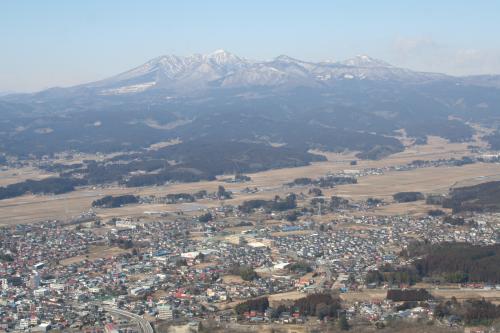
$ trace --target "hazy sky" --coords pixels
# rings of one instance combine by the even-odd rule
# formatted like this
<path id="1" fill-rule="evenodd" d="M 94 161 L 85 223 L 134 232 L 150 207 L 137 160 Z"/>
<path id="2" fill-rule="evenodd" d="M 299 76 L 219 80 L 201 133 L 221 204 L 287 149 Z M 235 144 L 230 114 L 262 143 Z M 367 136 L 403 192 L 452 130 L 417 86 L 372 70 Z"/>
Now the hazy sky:
<path id="1" fill-rule="evenodd" d="M 500 0 L 366 0 L 324 1 L 234 0 L 228 1 L 206 0 L 195 1 L 183 0 L 146 1 L 106 0 L 59 1 L 53 0 L 0 0 L 0 91 L 32 91 L 54 86 L 64 86 L 96 80 L 130 69 L 154 57 L 164 54 L 188 55 L 194 53 L 206 53 L 222 48 L 241 56 L 254 59 L 267 59 L 283 54 L 307 60 L 339 60 L 359 54 L 365 54 L 388 61 L 393 64 L 420 70 L 444 72 L 457 75 L 493 73 L 500 74 Z"/>

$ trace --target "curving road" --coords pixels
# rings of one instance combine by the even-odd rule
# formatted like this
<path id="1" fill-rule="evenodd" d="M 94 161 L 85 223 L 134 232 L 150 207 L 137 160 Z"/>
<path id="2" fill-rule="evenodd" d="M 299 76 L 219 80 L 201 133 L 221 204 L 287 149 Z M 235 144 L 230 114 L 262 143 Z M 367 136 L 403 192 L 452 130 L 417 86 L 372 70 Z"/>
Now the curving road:
<path id="1" fill-rule="evenodd" d="M 106 311 L 112 314 L 120 316 L 125 317 L 134 322 L 138 324 L 139 332 L 144 333 L 154 333 L 154 331 L 150 323 L 139 315 L 123 310 L 115 308 L 107 307 L 103 307 Z"/>

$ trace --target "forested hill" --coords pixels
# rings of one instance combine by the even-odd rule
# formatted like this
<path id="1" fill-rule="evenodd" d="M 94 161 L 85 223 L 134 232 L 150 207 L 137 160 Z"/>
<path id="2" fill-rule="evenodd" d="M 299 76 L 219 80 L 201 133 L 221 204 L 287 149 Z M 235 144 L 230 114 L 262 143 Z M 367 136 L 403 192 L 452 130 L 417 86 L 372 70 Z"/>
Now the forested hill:
<path id="1" fill-rule="evenodd" d="M 420 245 L 410 250 L 413 255 L 419 255 L 424 257 L 416 262 L 416 268 L 421 276 L 440 277 L 449 282 L 477 282 L 500 283 L 500 245 L 493 245 L 483 246 L 461 243 L 443 243 L 445 244 L 425 245 Z"/>
<path id="2" fill-rule="evenodd" d="M 454 142 L 469 140 L 475 132 L 468 122 L 490 125 L 500 118 L 500 91 L 495 79 L 478 77 L 471 78 L 419 72 L 393 66 L 382 61 L 365 56 L 339 63 L 314 63 L 283 56 L 264 61 L 250 61 L 227 52 L 220 50 L 212 54 L 185 57 L 169 56 L 158 57 L 129 71 L 100 81 L 68 88 L 55 88 L 32 94 L 19 94 L 0 97 L 0 153 L 24 157 L 31 155 L 37 156 L 70 150 L 89 152 L 123 152 L 144 149 L 155 143 L 177 139 L 183 142 L 243 142 L 264 145 L 280 145 L 293 151 L 315 149 L 334 151 L 350 150 L 359 152 L 359 158 L 378 159 L 402 150 L 403 146 L 396 136 L 401 128 L 417 142 L 425 142 L 426 135 L 437 135 Z M 493 145 L 497 141 L 493 136 L 489 139 Z"/>
<path id="3" fill-rule="evenodd" d="M 500 181 L 494 181 L 479 184 L 472 186 L 455 188 L 450 191 L 449 198 L 445 199 L 443 203 L 443 207 L 452 209 L 454 213 L 466 211 L 489 212 L 500 212 Z"/>

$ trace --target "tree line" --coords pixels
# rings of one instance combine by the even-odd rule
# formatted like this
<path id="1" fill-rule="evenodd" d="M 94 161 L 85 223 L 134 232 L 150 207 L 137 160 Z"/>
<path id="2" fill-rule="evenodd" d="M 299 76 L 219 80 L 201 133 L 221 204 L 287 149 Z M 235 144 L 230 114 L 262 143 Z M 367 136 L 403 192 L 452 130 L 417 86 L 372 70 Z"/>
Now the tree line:
<path id="1" fill-rule="evenodd" d="M 0 200 L 19 196 L 30 193 L 33 194 L 61 194 L 73 191 L 76 186 L 85 184 L 85 182 L 77 179 L 61 178 L 52 177 L 41 180 L 28 180 L 21 182 L 8 185 L 4 187 L 0 187 Z"/>
<path id="2" fill-rule="evenodd" d="M 297 208 L 296 195 L 292 193 L 288 195 L 283 199 L 277 195 L 273 200 L 267 200 L 257 199 L 244 201 L 239 207 L 239 210 L 245 213 L 250 213 L 257 209 L 263 208 L 266 212 L 279 211 L 284 211 Z"/>
<path id="3" fill-rule="evenodd" d="M 100 199 L 94 200 L 92 203 L 92 207 L 107 208 L 114 208 L 119 207 L 123 205 L 130 204 L 134 204 L 139 202 L 139 198 L 137 196 L 131 195 L 127 195 L 115 196 L 107 195 Z"/>

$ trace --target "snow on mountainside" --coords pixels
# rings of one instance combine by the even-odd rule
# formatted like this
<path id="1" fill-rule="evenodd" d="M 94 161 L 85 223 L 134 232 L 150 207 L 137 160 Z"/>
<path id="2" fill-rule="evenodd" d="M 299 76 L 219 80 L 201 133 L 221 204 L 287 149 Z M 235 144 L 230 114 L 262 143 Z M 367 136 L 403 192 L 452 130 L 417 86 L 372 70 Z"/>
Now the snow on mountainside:
<path id="1" fill-rule="evenodd" d="M 196 54 L 185 57 L 170 55 L 161 56 L 151 60 L 142 65 L 131 70 L 105 80 L 90 84 L 85 86 L 92 87 L 99 87 L 114 86 L 115 89 L 121 89 L 128 92 L 127 87 L 148 82 L 155 82 L 154 86 L 165 88 L 175 86 L 186 86 L 190 84 L 196 85 L 202 82 L 210 82 L 221 78 L 236 70 L 244 68 L 249 64 L 247 61 L 223 50 L 218 50 L 207 55 Z"/>
<path id="2" fill-rule="evenodd" d="M 157 83 L 153 81 L 154 82 L 146 82 L 146 83 L 127 86 L 117 88 L 113 89 L 105 89 L 101 91 L 102 96 L 103 95 L 117 95 L 131 93 L 141 92 L 155 85 Z"/>
<path id="3" fill-rule="evenodd" d="M 182 152 L 181 159 L 210 155 L 201 143 L 210 143 L 220 151 L 247 149 L 243 146 L 230 146 L 234 143 L 254 143 L 265 146 L 269 142 L 286 143 L 286 149 L 302 153 L 312 149 L 339 151 L 346 149 L 362 152 L 361 158 L 377 158 L 402 150 L 404 145 L 393 137 L 396 130 L 404 129 L 409 137 L 421 139 L 429 135 L 437 135 L 456 142 L 468 141 L 475 132 L 466 122 L 490 124 L 500 120 L 500 76 L 455 77 L 400 68 L 366 56 L 358 56 L 341 62 L 316 62 L 299 60 L 283 55 L 264 61 L 249 60 L 221 50 L 208 54 L 197 54 L 185 57 L 170 55 L 158 57 L 128 71 L 100 81 L 67 88 L 54 88 L 31 94 L 16 94 L 0 97 L 0 112 L 3 116 L 0 126 L 0 150 L 25 156 L 71 150 L 90 152 L 137 151 L 158 142 L 179 140 L 186 145 L 175 147 L 173 153 Z M 230 155 L 230 169 L 241 155 Z M 262 156 L 273 154 L 264 149 Z M 276 165 L 265 160 L 262 165 Z"/>
<path id="4" fill-rule="evenodd" d="M 268 61 L 250 61 L 223 50 L 218 50 L 205 55 L 197 54 L 186 56 L 165 55 L 155 58 L 138 67 L 110 78 L 81 86 L 95 90 L 98 95 L 115 95 L 141 93 L 147 91 L 168 90 L 174 93 L 179 93 L 221 88 L 270 87 L 290 88 L 295 87 L 323 87 L 341 80 L 384 80 L 414 82 L 423 82 L 436 79 L 445 79 L 446 75 L 438 74 L 417 72 L 395 67 L 385 62 L 362 55 L 340 62 L 308 62 L 282 55 Z"/>
<path id="5" fill-rule="evenodd" d="M 361 67 L 392 67 L 391 65 L 383 61 L 376 59 L 370 57 L 366 55 L 358 55 L 353 58 L 342 61 L 341 63 L 348 66 Z"/>

